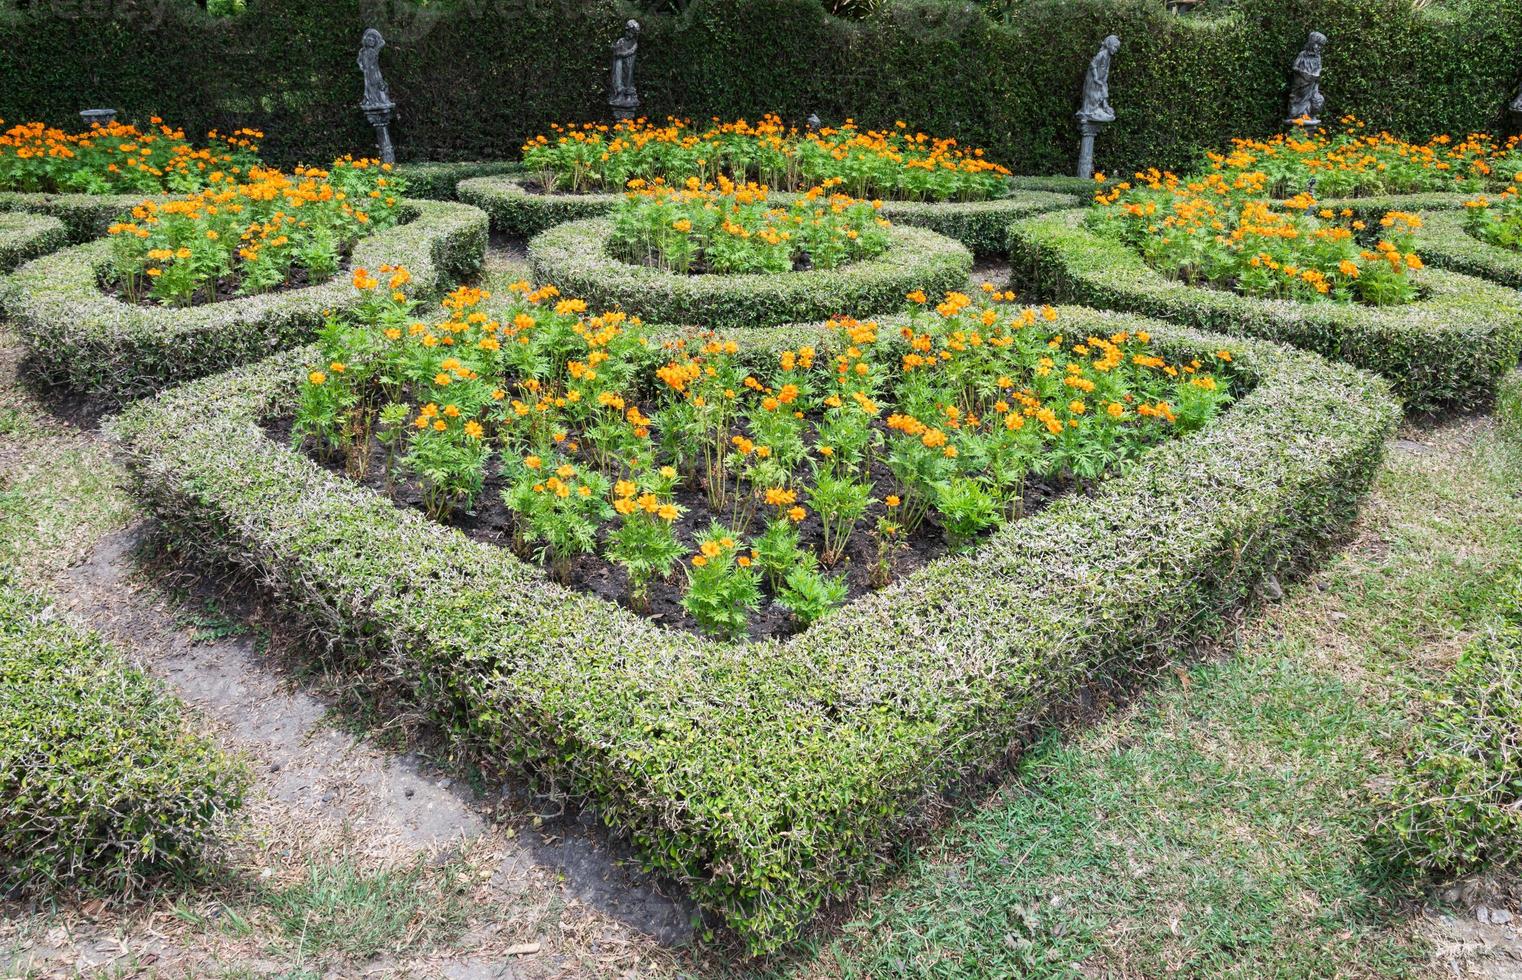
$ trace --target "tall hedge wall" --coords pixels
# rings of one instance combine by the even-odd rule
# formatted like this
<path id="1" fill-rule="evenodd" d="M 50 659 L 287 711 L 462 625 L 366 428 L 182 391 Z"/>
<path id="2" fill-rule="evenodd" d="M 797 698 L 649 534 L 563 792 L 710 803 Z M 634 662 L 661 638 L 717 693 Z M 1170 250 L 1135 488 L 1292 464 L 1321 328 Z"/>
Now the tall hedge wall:
<path id="1" fill-rule="evenodd" d="M 1009 24 L 993 21 L 971 4 L 934 0 L 901 0 L 867 22 L 836 19 L 816 0 L 692 0 L 685 15 L 642 16 L 645 26 L 637 81 L 648 113 L 734 116 L 776 110 L 795 120 L 816 109 L 829 121 L 850 115 L 873 125 L 899 120 L 989 147 L 1021 173 L 1065 172 L 1073 156 L 1077 90 L 1088 59 L 1104 34 L 1116 31 L 1125 41 L 1112 76 L 1112 96 L 1121 118 L 1099 142 L 1100 168 L 1185 164 L 1198 146 L 1219 144 L 1234 134 L 1274 132 L 1282 116 L 1287 67 L 1311 27 L 1330 35 L 1325 86 L 1330 114 L 1350 111 L 1406 135 L 1497 129 L 1522 64 L 1522 5 L 1512 0 L 1472 0 L 1462 14 L 1416 12 L 1410 0 L 1237 0 L 1235 14 L 1223 19 L 1173 18 L 1157 0 L 1038 0 Z M 383 61 L 400 114 L 394 130 L 404 159 L 502 159 L 550 121 L 597 118 L 603 110 L 608 44 L 631 9 L 612 0 L 380 0 L 248 0 L 248 12 L 230 19 L 211 19 L 191 0 L 0 0 L 0 116 L 73 122 L 78 108 L 108 103 L 139 119 L 155 112 L 192 130 L 248 124 L 267 130 L 269 154 L 281 163 L 324 158 L 374 145 L 355 104 L 361 94 L 355 57 L 362 28 L 376 24 L 389 38 Z"/>

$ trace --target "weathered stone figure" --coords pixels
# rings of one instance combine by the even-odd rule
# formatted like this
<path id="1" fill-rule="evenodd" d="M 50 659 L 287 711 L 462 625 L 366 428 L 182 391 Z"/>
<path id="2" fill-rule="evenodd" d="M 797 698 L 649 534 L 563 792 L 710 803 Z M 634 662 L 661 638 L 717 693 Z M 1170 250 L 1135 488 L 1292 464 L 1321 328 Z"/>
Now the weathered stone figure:
<path id="1" fill-rule="evenodd" d="M 1517 114 L 1522 115 L 1522 86 L 1519 86 L 1518 94 L 1509 107 L 1511 112 Z"/>
<path id="2" fill-rule="evenodd" d="M 1314 128 L 1320 124 L 1319 115 L 1326 101 L 1320 90 L 1320 83 L 1322 71 L 1322 52 L 1327 42 L 1326 35 L 1313 31 L 1309 35 L 1305 46 L 1294 62 L 1291 77 L 1287 121 L 1308 128 Z"/>
<path id="3" fill-rule="evenodd" d="M 379 31 L 374 28 L 368 28 L 364 33 L 357 63 L 363 74 L 364 80 L 364 96 L 360 105 L 361 109 L 373 109 L 389 107 L 393 105 L 389 96 L 389 90 L 380 70 L 380 53 L 386 42 Z"/>
<path id="4" fill-rule="evenodd" d="M 1108 84 L 1111 62 L 1120 49 L 1120 39 L 1114 35 L 1109 35 L 1103 41 L 1100 48 L 1091 61 L 1084 79 L 1082 93 L 1082 105 L 1076 116 L 1085 122 L 1113 122 L 1116 118 L 1108 96 Z"/>
<path id="5" fill-rule="evenodd" d="M 627 20 L 623 35 L 612 43 L 611 48 L 613 55 L 611 93 L 608 103 L 616 109 L 632 110 L 640 106 L 635 84 L 635 64 L 641 26 L 635 19 Z"/>

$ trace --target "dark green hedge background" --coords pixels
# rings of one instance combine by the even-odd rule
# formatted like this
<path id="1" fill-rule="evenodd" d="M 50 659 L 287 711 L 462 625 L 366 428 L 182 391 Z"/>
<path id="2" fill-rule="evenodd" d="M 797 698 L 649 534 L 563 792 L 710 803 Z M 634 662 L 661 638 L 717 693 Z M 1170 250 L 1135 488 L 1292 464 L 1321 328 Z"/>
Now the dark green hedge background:
<path id="1" fill-rule="evenodd" d="M 685 16 L 646 16 L 637 81 L 648 115 L 732 116 L 775 110 L 796 121 L 817 110 L 828 122 L 850 115 L 869 125 L 903 121 L 988 148 L 1021 173 L 1066 172 L 1074 155 L 1076 94 L 1088 59 L 1105 33 L 1118 33 L 1125 44 L 1112 73 L 1111 92 L 1121 118 L 1100 141 L 1097 159 L 1101 169 L 1183 165 L 1202 146 L 1219 145 L 1232 135 L 1273 133 L 1283 114 L 1287 67 L 1312 27 L 1330 35 L 1324 86 L 1331 117 L 1348 111 L 1407 136 L 1502 129 L 1502 112 L 1522 68 L 1522 4 L 1515 0 L 1471 0 L 1461 13 L 1414 12 L 1410 0 L 1238 0 L 1235 15 L 1217 20 L 1172 17 L 1157 0 L 1050 0 L 1030 6 L 1013 24 L 994 22 L 975 7 L 936 0 L 903 0 L 870 21 L 846 21 L 828 15 L 818 0 L 693 0 Z M 631 8 L 608 0 L 406 0 L 249 0 L 245 15 L 211 19 L 190 0 L 0 0 L 0 118 L 77 124 L 77 109 L 107 104 L 140 121 L 154 112 L 192 132 L 250 124 L 267 131 L 267 155 L 278 162 L 314 162 L 374 147 L 359 111 L 358 40 L 365 25 L 381 27 L 389 43 L 382 60 L 400 115 L 394 129 L 403 160 L 513 157 L 521 141 L 552 122 L 600 118 L 607 79 L 606 49 Z"/>

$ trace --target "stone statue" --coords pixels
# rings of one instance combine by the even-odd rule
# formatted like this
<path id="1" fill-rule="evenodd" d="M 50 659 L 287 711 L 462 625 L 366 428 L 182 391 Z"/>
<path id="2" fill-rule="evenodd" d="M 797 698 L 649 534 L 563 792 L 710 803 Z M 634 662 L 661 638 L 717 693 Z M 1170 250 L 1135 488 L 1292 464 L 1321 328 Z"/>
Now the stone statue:
<path id="1" fill-rule="evenodd" d="M 1519 86 L 1518 94 L 1509 107 L 1511 112 L 1517 114 L 1522 115 L 1522 86 Z"/>
<path id="2" fill-rule="evenodd" d="M 368 28 L 364 33 L 357 63 L 363 74 L 364 80 L 364 95 L 360 107 L 367 110 L 392 107 L 388 87 L 380 71 L 380 53 L 386 42 L 379 31 L 374 28 Z"/>
<path id="3" fill-rule="evenodd" d="M 808 131 L 813 132 L 818 132 L 822 126 L 822 122 L 817 113 L 811 113 L 808 117 L 805 124 Z"/>
<path id="4" fill-rule="evenodd" d="M 1305 46 L 1295 60 L 1292 71 L 1286 121 L 1309 128 L 1320 126 L 1319 114 L 1326 102 L 1320 88 L 1322 69 L 1322 52 L 1327 43 L 1326 35 L 1313 31 L 1309 35 Z"/>
<path id="5" fill-rule="evenodd" d="M 1108 85 L 1111 62 L 1120 49 L 1120 39 L 1114 35 L 1109 35 L 1103 41 L 1099 50 L 1091 61 L 1084 78 L 1082 93 L 1082 105 L 1076 117 L 1082 122 L 1106 123 L 1115 121 L 1115 113 L 1109 102 Z"/>
<path id="6" fill-rule="evenodd" d="M 608 103 L 616 109 L 631 110 L 640 106 L 635 84 L 635 64 L 640 26 L 636 20 L 627 20 L 623 35 L 612 43 L 611 48 L 613 55 L 611 93 Z"/>

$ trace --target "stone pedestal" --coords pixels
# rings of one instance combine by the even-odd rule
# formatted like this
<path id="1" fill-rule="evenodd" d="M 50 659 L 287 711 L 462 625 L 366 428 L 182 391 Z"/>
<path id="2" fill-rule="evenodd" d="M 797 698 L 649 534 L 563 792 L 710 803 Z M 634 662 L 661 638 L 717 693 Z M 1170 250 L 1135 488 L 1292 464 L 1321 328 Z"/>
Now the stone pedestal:
<path id="1" fill-rule="evenodd" d="M 115 121 L 118 114 L 117 110 L 109 108 L 95 108 L 80 111 L 80 116 L 87 127 L 96 125 L 105 126 Z"/>
<path id="2" fill-rule="evenodd" d="M 394 117 L 395 104 L 388 104 L 379 106 L 361 106 L 371 126 L 375 129 L 379 156 L 382 163 L 395 164 L 394 148 L 389 131 L 389 126 Z"/>
<path id="3" fill-rule="evenodd" d="M 1096 121 L 1080 114 L 1077 118 L 1081 141 L 1076 173 L 1077 178 L 1087 180 L 1092 179 L 1094 172 L 1094 147 L 1095 137 L 1101 133 L 1111 124 L 1107 121 Z"/>
<path id="4" fill-rule="evenodd" d="M 609 100 L 610 111 L 615 122 L 636 119 L 640 114 L 640 103 L 637 97 L 629 98 L 622 98 L 616 97 Z"/>

